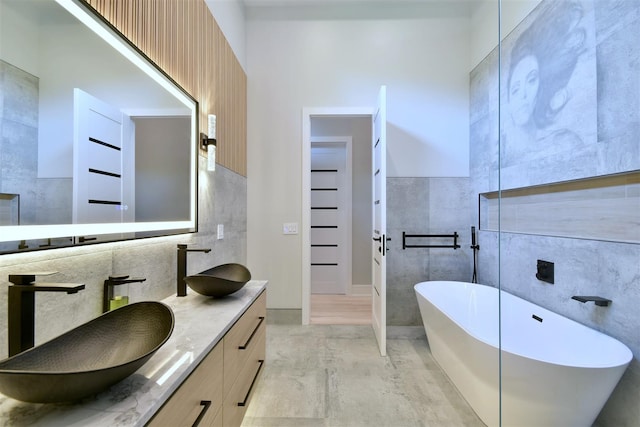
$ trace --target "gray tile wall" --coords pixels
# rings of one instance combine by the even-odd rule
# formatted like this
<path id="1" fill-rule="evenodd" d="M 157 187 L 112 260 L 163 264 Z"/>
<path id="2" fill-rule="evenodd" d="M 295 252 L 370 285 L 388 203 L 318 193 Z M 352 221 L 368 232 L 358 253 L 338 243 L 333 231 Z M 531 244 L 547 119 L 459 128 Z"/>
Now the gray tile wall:
<path id="1" fill-rule="evenodd" d="M 500 122 L 497 111 L 498 75 L 497 50 L 488 56 L 471 74 L 470 166 L 472 199 L 479 193 L 504 188 L 520 187 L 640 169 L 640 3 L 634 0 L 607 1 L 554 2 L 545 0 L 505 40 L 503 53 L 501 113 Z M 637 313 L 640 305 L 640 245 L 592 240 L 480 231 L 479 282 L 495 286 L 499 284 L 508 291 L 618 339 L 631 348 L 635 358 L 597 420 L 596 426 L 640 426 L 640 317 Z M 543 45 L 546 33 L 553 30 L 535 20 L 553 5 L 559 6 L 570 4 L 581 13 L 574 15 L 572 29 L 579 29 L 583 37 L 575 69 L 566 87 L 567 102 L 551 124 L 537 127 L 535 136 L 524 134 L 510 122 L 508 92 L 508 64 L 517 38 L 529 28 L 538 25 L 535 41 Z M 555 262 L 555 285 L 550 285 L 535 279 L 537 258 Z M 599 295 L 613 300 L 611 307 L 600 307 L 571 300 L 571 295 Z M 555 51 L 568 40 L 575 42 L 581 38 L 570 38 L 566 34 L 556 37 Z M 573 135 L 560 141 L 549 137 L 555 135 Z M 549 89 L 549 84 L 540 76 L 540 87 Z M 503 137 L 498 145 L 499 131 Z"/>
<path id="2" fill-rule="evenodd" d="M 416 326 L 422 323 L 413 286 L 420 282 L 430 280 L 454 280 L 471 281 L 472 254 L 470 249 L 471 199 L 468 178 L 387 178 L 387 231 L 392 240 L 388 244 L 389 250 L 387 254 L 387 324 L 394 326 Z M 456 250 L 445 248 L 412 248 L 402 249 L 402 232 L 409 234 L 451 234 L 457 231 L 460 236 L 458 243 L 462 247 Z M 413 239 L 407 244 L 452 244 L 454 239 L 432 239 L 428 241 Z"/>
<path id="3" fill-rule="evenodd" d="M 37 153 L 38 135 L 38 97 L 39 79 L 3 61 L 0 61 L 0 193 L 20 194 L 21 213 L 21 222 L 25 224 L 35 224 L 35 218 L 37 170 L 37 157 L 32 153 Z M 24 191 L 25 187 L 31 191 Z"/>
<path id="4" fill-rule="evenodd" d="M 0 60 L 0 193 L 20 194 L 20 220 L 22 225 L 39 224 L 51 224 L 70 223 L 72 215 L 72 178 L 45 179 L 38 178 L 37 150 L 38 144 L 38 119 L 39 79 L 32 75 L 10 64 Z M 16 246 L 15 242 L 0 243 L 0 250 L 15 250 Z"/>
<path id="5" fill-rule="evenodd" d="M 36 295 L 36 342 L 41 343 L 52 338 L 101 314 L 103 281 L 111 274 L 128 274 L 145 277 L 147 282 L 129 285 L 130 302 L 145 300 L 160 300 L 176 292 L 176 244 L 183 243 L 212 248 L 212 253 L 189 253 L 188 264 L 188 273 L 193 274 L 216 265 L 229 262 L 246 263 L 246 178 L 218 165 L 214 174 L 206 171 L 206 160 L 201 156 L 199 183 L 199 233 L 93 245 L 80 248 L 62 248 L 22 254 L 0 255 L 0 359 L 7 356 L 7 300 L 8 274 L 17 272 L 54 270 L 61 273 L 50 277 L 51 281 L 78 283 L 85 283 L 86 289 L 74 295 L 43 293 Z M 224 239 L 217 241 L 215 233 L 218 224 L 224 224 Z M 189 290 L 188 298 L 204 298 Z"/>

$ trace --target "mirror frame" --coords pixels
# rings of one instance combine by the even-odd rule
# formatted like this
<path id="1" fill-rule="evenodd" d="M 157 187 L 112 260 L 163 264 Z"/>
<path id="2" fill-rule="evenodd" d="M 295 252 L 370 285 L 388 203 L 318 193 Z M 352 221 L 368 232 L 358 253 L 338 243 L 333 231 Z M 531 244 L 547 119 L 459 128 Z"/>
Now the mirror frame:
<path id="1" fill-rule="evenodd" d="M 198 123 L 199 111 L 199 103 L 185 90 L 116 28 L 86 2 L 82 0 L 54 0 L 62 7 L 137 67 L 179 100 L 192 112 L 191 125 L 192 152 L 190 170 L 190 216 L 188 220 L 180 221 L 102 223 L 0 226 L 0 242 L 72 237 L 70 244 L 64 244 L 7 251 L 1 253 L 20 253 L 34 250 L 60 248 L 88 244 L 93 242 L 80 243 L 76 241 L 79 236 L 127 233 L 143 233 L 145 235 L 102 240 L 92 243 L 99 243 L 198 232 L 198 193 L 199 127 Z"/>

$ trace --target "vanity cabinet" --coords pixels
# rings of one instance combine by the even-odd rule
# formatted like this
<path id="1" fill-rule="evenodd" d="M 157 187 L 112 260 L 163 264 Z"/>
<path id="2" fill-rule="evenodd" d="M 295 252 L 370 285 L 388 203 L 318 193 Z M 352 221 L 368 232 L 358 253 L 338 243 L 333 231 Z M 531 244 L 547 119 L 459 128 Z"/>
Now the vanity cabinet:
<path id="1" fill-rule="evenodd" d="M 148 423 L 148 427 L 176 427 L 180 426 L 219 427 L 231 427 L 240 425 L 264 363 L 266 346 L 266 291 L 259 296 L 180 386 Z"/>
<path id="2" fill-rule="evenodd" d="M 261 372 L 265 360 L 266 342 L 266 295 L 264 291 L 261 295 L 226 335 L 223 341 L 224 351 L 224 372 L 223 387 L 224 391 L 223 426 L 239 426 L 241 423 L 254 390 L 256 382 Z"/>
<path id="3" fill-rule="evenodd" d="M 221 410 L 223 398 L 222 386 L 223 382 L 223 346 L 219 343 L 205 358 L 157 413 L 148 425 L 152 427 L 163 426 L 173 426 L 177 427 L 188 426 L 193 426 L 200 416 L 199 426 L 222 426 Z"/>

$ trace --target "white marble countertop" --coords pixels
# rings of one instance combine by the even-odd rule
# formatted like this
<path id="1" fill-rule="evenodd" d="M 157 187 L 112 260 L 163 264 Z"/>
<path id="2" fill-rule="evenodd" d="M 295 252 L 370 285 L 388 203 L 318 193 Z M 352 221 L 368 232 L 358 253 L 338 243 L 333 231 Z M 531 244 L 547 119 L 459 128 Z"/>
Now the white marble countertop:
<path id="1" fill-rule="evenodd" d="M 250 281 L 241 290 L 222 299 L 214 299 L 197 294 L 190 290 L 186 297 L 171 296 L 161 301 L 173 309 L 175 317 L 175 326 L 171 338 L 136 372 L 104 392 L 75 404 L 36 404 L 22 402 L 0 395 L 0 425 L 5 426 L 44 426 L 48 427 L 63 426 L 143 426 L 172 394 L 266 287 L 267 281 Z"/>

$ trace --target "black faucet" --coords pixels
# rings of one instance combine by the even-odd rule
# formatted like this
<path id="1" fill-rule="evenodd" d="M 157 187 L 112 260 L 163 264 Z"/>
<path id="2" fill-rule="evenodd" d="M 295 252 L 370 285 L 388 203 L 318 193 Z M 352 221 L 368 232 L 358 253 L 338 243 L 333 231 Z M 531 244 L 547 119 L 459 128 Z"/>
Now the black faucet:
<path id="1" fill-rule="evenodd" d="M 65 292 L 68 294 L 73 294 L 85 289 L 85 284 L 49 283 L 35 283 L 35 279 L 36 275 L 50 275 L 58 272 L 40 272 L 36 273 L 16 274 L 9 274 L 9 282 L 13 283 L 8 287 L 8 345 L 9 356 L 13 356 L 34 346 L 35 312 L 35 292 Z"/>
<path id="2" fill-rule="evenodd" d="M 585 303 L 589 301 L 593 301 L 597 306 L 609 306 L 609 305 L 612 301 L 608 299 L 597 296 L 572 296 L 572 299 L 576 300 L 580 302 Z"/>
<path id="3" fill-rule="evenodd" d="M 131 278 L 127 275 L 115 276 L 110 275 L 108 279 L 104 281 L 103 296 L 103 313 L 109 312 L 109 302 L 113 297 L 114 291 L 113 287 L 126 284 L 146 281 L 146 278 Z"/>
<path id="4" fill-rule="evenodd" d="M 203 249 L 188 249 L 186 244 L 177 244 L 177 296 L 182 297 L 187 295 L 187 285 L 184 279 L 186 275 L 187 267 L 187 252 L 202 252 L 207 253 L 211 251 L 211 248 Z"/>

